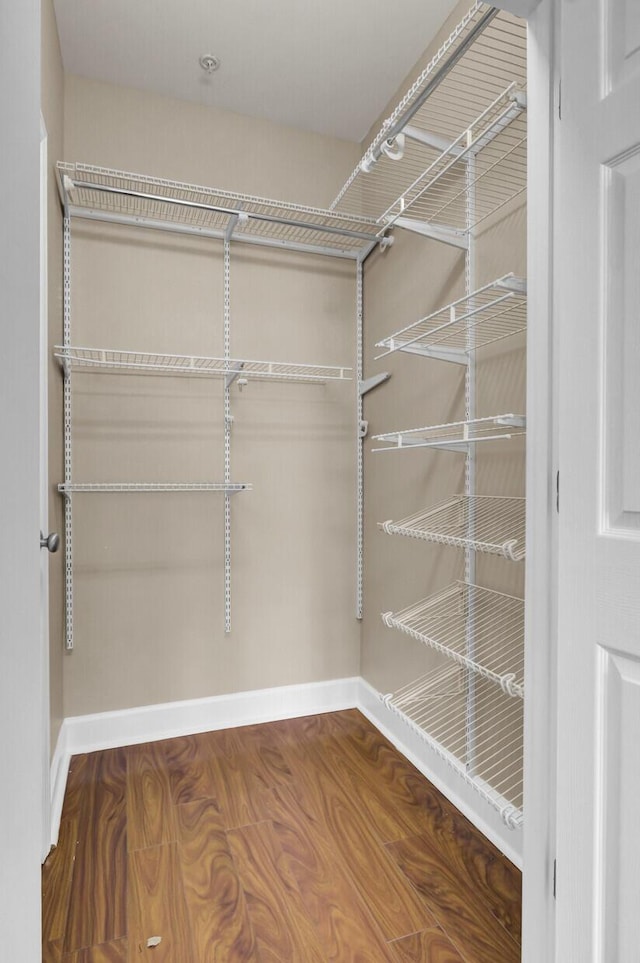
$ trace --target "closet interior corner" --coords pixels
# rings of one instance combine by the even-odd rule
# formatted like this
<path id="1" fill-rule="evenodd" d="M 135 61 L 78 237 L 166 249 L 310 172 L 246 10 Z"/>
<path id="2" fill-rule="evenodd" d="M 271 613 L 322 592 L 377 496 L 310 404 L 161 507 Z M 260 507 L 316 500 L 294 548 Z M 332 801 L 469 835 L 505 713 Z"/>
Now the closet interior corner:
<path id="1" fill-rule="evenodd" d="M 322 564 L 300 561 L 300 578 L 315 578 L 315 585 L 269 587 L 242 605 L 280 605 L 264 645 L 277 644 L 277 627 L 304 603 L 311 624 L 319 604 L 327 606 L 339 580 L 329 553 L 349 551 L 349 610 L 360 622 L 360 673 L 376 692 L 389 734 L 408 743 L 429 778 L 510 858 L 521 865 L 524 667 L 526 276 L 526 22 L 482 2 L 475 2 L 395 104 L 332 202 L 321 208 L 67 160 L 56 165 L 64 217 L 64 330 L 55 352 L 64 385 L 64 476 L 66 649 L 84 646 L 73 614 L 79 593 L 93 591 L 91 566 L 85 562 L 79 588 L 76 530 L 98 497 L 149 505 L 159 498 L 195 498 L 204 519 L 214 515 L 219 637 L 226 640 L 237 624 L 235 560 L 241 553 L 248 570 L 277 568 L 266 542 L 252 543 L 251 504 L 266 486 L 281 493 L 271 532 L 273 551 L 290 553 L 294 567 L 297 542 L 323 530 L 328 541 Z M 124 257 L 113 252 L 130 236 L 144 258 L 151 238 L 162 237 L 164 266 L 174 250 L 198 260 L 205 277 L 215 277 L 211 297 L 194 301 L 208 339 L 188 336 L 188 315 L 159 323 L 157 335 L 135 325 L 137 293 Z M 301 286 L 302 271 L 327 273 L 319 299 L 342 333 L 337 341 L 330 329 L 298 340 L 294 322 L 279 345 L 275 306 L 268 320 L 254 317 L 255 347 L 235 319 L 244 310 L 251 269 L 262 278 L 285 258 L 292 259 L 291 284 Z M 271 405 L 277 405 L 277 441 L 301 438 L 328 473 L 308 526 L 295 506 L 305 479 L 273 464 L 262 478 L 259 460 L 271 444 L 263 428 Z M 76 304 L 74 290 L 94 243 L 93 269 L 103 255 L 121 271 L 99 281 L 112 302 L 120 286 L 127 322 L 115 320 L 108 330 L 82 323 L 88 297 Z M 181 423 L 171 415 L 172 397 L 206 406 L 209 422 L 184 442 L 216 456 L 184 459 L 186 477 L 163 470 L 157 452 L 179 450 Z M 112 390 L 128 447 L 129 476 L 109 474 L 112 441 L 101 420 Z M 87 478 L 76 449 L 91 444 L 106 475 Z M 304 653 L 292 671 L 329 674 L 322 655 Z M 128 438 L 127 384 L 134 384 L 137 443 Z M 332 504 L 334 482 L 348 489 L 349 522 Z M 349 450 L 332 473 L 330 435 Z M 336 308 L 326 292 L 334 269 L 342 286 Z M 161 427 L 148 415 L 167 385 Z M 152 463 L 159 466 L 155 478 L 140 475 Z M 305 633 L 306 624 L 291 624 L 288 634 Z M 348 284 L 349 315 L 343 311 Z"/>

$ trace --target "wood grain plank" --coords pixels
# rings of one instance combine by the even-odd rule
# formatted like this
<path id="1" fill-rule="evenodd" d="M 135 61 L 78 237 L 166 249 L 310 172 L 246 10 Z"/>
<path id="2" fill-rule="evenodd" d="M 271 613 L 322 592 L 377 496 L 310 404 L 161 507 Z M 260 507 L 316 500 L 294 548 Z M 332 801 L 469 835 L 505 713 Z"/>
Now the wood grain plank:
<path id="1" fill-rule="evenodd" d="M 62 940 L 56 941 L 43 941 L 42 948 L 42 959 L 43 963 L 62 963 Z"/>
<path id="2" fill-rule="evenodd" d="M 397 832 L 405 827 L 403 835 L 426 834 L 446 859 L 457 866 L 461 880 L 481 895 L 491 913 L 498 919 L 516 941 L 520 942 L 521 920 L 521 875 L 518 869 L 488 840 L 363 717 L 361 722 L 353 713 L 336 713 L 335 723 L 343 728 L 344 736 L 338 740 L 344 768 L 349 770 L 349 781 L 356 791 L 360 786 L 361 798 L 369 821 L 380 837 L 392 841 L 395 820 Z"/>
<path id="3" fill-rule="evenodd" d="M 317 725 L 309 726 L 308 721 L 297 720 L 282 744 L 282 750 L 297 781 L 298 793 L 310 810 L 321 816 L 336 845 L 339 857 L 347 868 L 353 883 L 370 909 L 386 939 L 390 940 L 422 930 L 434 922 L 425 900 L 414 890 L 362 816 L 360 795 L 343 791 L 340 772 L 336 774 L 326 760 L 333 738 L 324 720 L 319 731 Z"/>
<path id="4" fill-rule="evenodd" d="M 42 868 L 42 934 L 43 942 L 60 941 L 64 938 L 69 906 L 75 856 L 78 839 L 78 814 L 67 814 L 60 824 L 58 843 L 48 856 Z"/>
<path id="5" fill-rule="evenodd" d="M 293 777 L 286 760 L 274 738 L 272 724 L 257 724 L 234 729 L 235 740 L 247 763 L 251 765 L 262 784 L 270 788 L 274 788 L 278 786 L 288 786 L 292 783 Z"/>
<path id="6" fill-rule="evenodd" d="M 255 758 L 251 752 L 244 751 L 235 730 L 223 730 L 207 734 L 209 745 L 209 758 L 215 794 L 225 821 L 226 830 L 256 823 L 268 818 L 268 812 L 263 805 L 265 798 L 264 790 L 270 788 L 261 770 L 255 767 Z"/>
<path id="7" fill-rule="evenodd" d="M 169 777 L 172 798 L 175 805 L 200 799 L 215 798 L 212 770 L 207 761 L 208 757 L 207 744 L 197 735 L 174 738 L 157 743 L 158 749 L 163 753 L 167 772 Z"/>
<path id="8" fill-rule="evenodd" d="M 176 827 L 172 803 L 171 789 L 164 755 L 157 743 L 148 743 L 129 747 L 127 752 L 127 834 L 129 851 L 147 848 L 176 840 Z"/>
<path id="9" fill-rule="evenodd" d="M 388 944 L 393 954 L 393 959 L 401 963 L 465 963 L 465 961 L 441 930 L 436 927 L 403 938 Z"/>
<path id="10" fill-rule="evenodd" d="M 323 963 L 326 959 L 297 891 L 280 871 L 281 853 L 270 822 L 264 822 L 232 830 L 227 835 L 246 899 L 262 963 L 274 963 L 287 960 L 309 963 Z"/>
<path id="11" fill-rule="evenodd" d="M 127 941 L 122 939 L 97 946 L 86 948 L 64 957 L 61 963 L 127 963 Z"/>
<path id="12" fill-rule="evenodd" d="M 93 768 L 89 764 L 93 754 L 84 754 L 74 755 L 69 763 L 61 820 L 79 815 L 81 802 L 88 786 L 93 777 Z"/>
<path id="13" fill-rule="evenodd" d="M 439 852 L 433 847 L 426 836 L 418 836 L 387 844 L 386 848 L 396 861 L 398 866 L 419 892 L 424 893 L 439 925 L 464 958 L 471 960 L 475 963 L 517 963 L 520 959 L 520 948 L 496 919 L 488 912 L 481 898 L 463 883 L 456 874 L 456 868 L 449 865 Z"/>
<path id="14" fill-rule="evenodd" d="M 126 753 L 121 748 L 90 754 L 87 761 L 86 780 L 80 799 L 79 828 L 68 915 L 63 949 L 64 953 L 126 937 Z"/>
<path id="15" fill-rule="evenodd" d="M 390 959 L 377 923 L 355 888 L 330 835 L 323 835 L 324 826 L 300 806 L 300 793 L 295 789 L 281 788 L 273 790 L 270 798 L 273 831 L 279 843 L 282 856 L 279 863 L 280 871 L 291 887 L 296 887 L 325 953 L 325 959 L 345 963 L 374 960 L 379 961 Z"/>
<path id="16" fill-rule="evenodd" d="M 183 887 L 177 843 L 173 842 L 142 850 L 136 850 L 129 853 L 128 862 L 129 867 L 128 908 L 129 920 L 128 943 L 128 963 L 143 963 L 148 960 L 154 963 L 175 963 L 179 961 L 191 961 L 195 959 L 195 952 Z M 147 947 L 147 939 L 156 936 L 162 937 L 161 944 L 151 948 Z"/>
<path id="17" fill-rule="evenodd" d="M 196 954 L 193 963 L 256 963 L 259 959 L 254 935 L 245 899 L 224 829 L 224 821 L 216 802 L 210 798 L 180 805 L 176 808 L 179 834 L 179 851 L 186 901 L 191 924 Z"/>

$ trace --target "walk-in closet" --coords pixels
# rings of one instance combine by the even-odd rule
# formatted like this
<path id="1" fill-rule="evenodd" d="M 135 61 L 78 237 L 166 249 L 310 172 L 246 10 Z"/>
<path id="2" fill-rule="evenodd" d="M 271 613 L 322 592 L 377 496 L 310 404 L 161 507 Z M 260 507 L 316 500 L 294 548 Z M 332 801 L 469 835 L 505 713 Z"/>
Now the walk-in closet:
<path id="1" fill-rule="evenodd" d="M 439 963 L 531 963 L 553 938 L 554 640 L 555 514 L 560 498 L 550 411 L 553 371 L 546 247 L 552 232 L 549 139 L 556 112 L 550 4 L 441 0 L 422 15 L 413 1 L 368 11 L 352 61 L 372 53 L 380 69 L 355 73 L 346 55 L 328 51 L 319 10 L 307 10 L 306 40 L 327 51 L 327 88 L 343 78 L 332 119 L 318 72 L 301 121 L 292 68 L 306 85 L 301 10 L 284 0 L 288 37 L 279 110 L 267 107 L 280 81 L 265 52 L 274 27 L 252 0 L 246 9 L 247 43 L 243 52 L 238 10 L 223 2 L 215 16 L 196 1 L 148 17 L 120 3 L 80 9 L 76 0 L 42 0 L 41 232 L 43 237 L 42 378 L 48 423 L 39 456 L 48 476 L 40 535 L 47 559 L 48 631 L 42 950 L 45 963 L 381 960 Z M 243 56 L 264 69 L 265 83 L 241 84 L 234 58 Z M 219 18 L 220 36 L 190 37 L 189 16 L 203 31 Z M 360 105 L 356 126 L 346 108 L 350 97 Z M 345 11 L 345 34 L 354 29 L 352 10 Z"/>

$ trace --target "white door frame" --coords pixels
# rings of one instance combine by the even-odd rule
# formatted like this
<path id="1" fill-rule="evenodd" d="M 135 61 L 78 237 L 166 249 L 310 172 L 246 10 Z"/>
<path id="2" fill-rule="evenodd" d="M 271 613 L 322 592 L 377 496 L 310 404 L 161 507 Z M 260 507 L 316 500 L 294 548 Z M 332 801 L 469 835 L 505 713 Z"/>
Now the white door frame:
<path id="1" fill-rule="evenodd" d="M 554 147 L 557 110 L 557 67 L 555 60 L 556 11 L 552 0 L 543 0 L 528 17 L 528 297 L 527 371 L 527 558 L 525 602 L 525 702 L 523 904 L 522 963 L 552 963 L 555 956 L 555 912 L 554 889 L 556 765 L 557 535 L 557 435 L 556 412 L 557 382 L 554 313 L 553 233 Z"/>
<path id="2" fill-rule="evenodd" d="M 39 471 L 40 355 L 40 82 L 40 0 L 22 0 L 18 3 L 0 3 L 0 126 L 4 133 L 0 162 L 0 207 L 4 221 L 0 233 L 0 314 L 5 362 L 0 383 L 0 471 L 3 495 L 0 504 L 0 608 L 0 775 L 4 788 L 0 795 L 0 851 L 3 855 L 0 876 L 0 945 L 3 959 L 32 963 L 41 962 L 40 879 L 42 808 L 42 661 L 40 623 Z"/>
<path id="3" fill-rule="evenodd" d="M 45 535 L 49 535 L 48 440 L 48 214 L 48 145 L 46 125 L 41 112 L 40 119 L 40 390 L 40 529 Z M 44 862 L 51 846 L 50 726 L 49 660 L 49 553 L 43 549 L 40 554 L 40 590 L 41 648 L 43 689 L 42 708 L 42 731 L 43 741 L 42 750 L 43 785 L 42 816 L 43 820 L 41 857 Z"/>

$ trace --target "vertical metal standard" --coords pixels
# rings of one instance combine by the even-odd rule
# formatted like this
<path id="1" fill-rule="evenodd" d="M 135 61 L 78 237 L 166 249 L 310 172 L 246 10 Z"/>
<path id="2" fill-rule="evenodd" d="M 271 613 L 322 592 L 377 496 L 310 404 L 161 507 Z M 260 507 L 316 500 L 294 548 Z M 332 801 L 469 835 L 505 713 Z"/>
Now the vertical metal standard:
<path id="1" fill-rule="evenodd" d="M 224 496 L 224 546 L 225 566 L 224 583 L 225 605 L 225 634 L 230 633 L 231 629 L 231 495 L 227 487 Z M 227 366 L 230 360 L 230 244 L 229 240 L 224 240 L 224 313 L 223 318 L 224 332 L 223 336 L 224 340 L 223 350 L 225 362 Z M 231 481 L 231 428 L 232 422 L 230 389 L 231 391 L 231 380 L 225 377 L 224 386 L 224 485 L 229 486 Z"/>
<path id="2" fill-rule="evenodd" d="M 472 229 L 475 212 L 475 191 L 476 163 L 474 154 L 470 154 L 466 160 L 466 223 L 468 234 L 468 246 L 465 256 L 465 294 L 467 298 L 475 289 L 475 241 Z M 466 768 L 470 773 L 475 771 L 476 689 L 478 679 L 474 673 L 467 669 L 467 687 L 465 728 L 466 732 Z M 467 324 L 466 342 L 467 362 L 465 373 L 465 420 L 471 420 L 476 417 L 475 339 L 473 325 Z M 475 597 L 472 589 L 467 594 L 466 651 L 469 659 L 474 661 L 476 644 L 475 633 Z M 474 496 L 476 487 L 476 454 L 474 444 L 468 444 L 465 460 L 465 495 Z M 476 557 L 473 548 L 465 548 L 465 583 L 475 585 L 476 580 Z M 467 537 L 474 540 L 475 533 L 473 499 L 468 497 Z M 473 133 L 469 129 L 467 136 L 470 141 Z"/>
<path id="3" fill-rule="evenodd" d="M 73 650 L 73 543 L 72 520 L 72 494 L 68 490 L 65 494 L 65 643 L 67 650 Z M 71 218 L 65 213 L 63 225 L 63 343 L 65 348 L 69 348 L 71 341 Z M 65 362 L 64 371 L 64 472 L 65 484 L 69 485 L 72 480 L 72 393 L 71 374 L 69 366 Z"/>
<path id="4" fill-rule="evenodd" d="M 363 264 L 362 260 L 358 259 L 356 269 L 356 426 L 357 430 L 356 445 L 357 476 L 356 511 L 356 618 L 361 620 L 363 613 L 363 560 L 364 520 L 364 474 L 363 459 L 364 439 L 362 435 L 363 413 L 363 397 L 360 392 L 360 386 L 363 379 Z"/>

